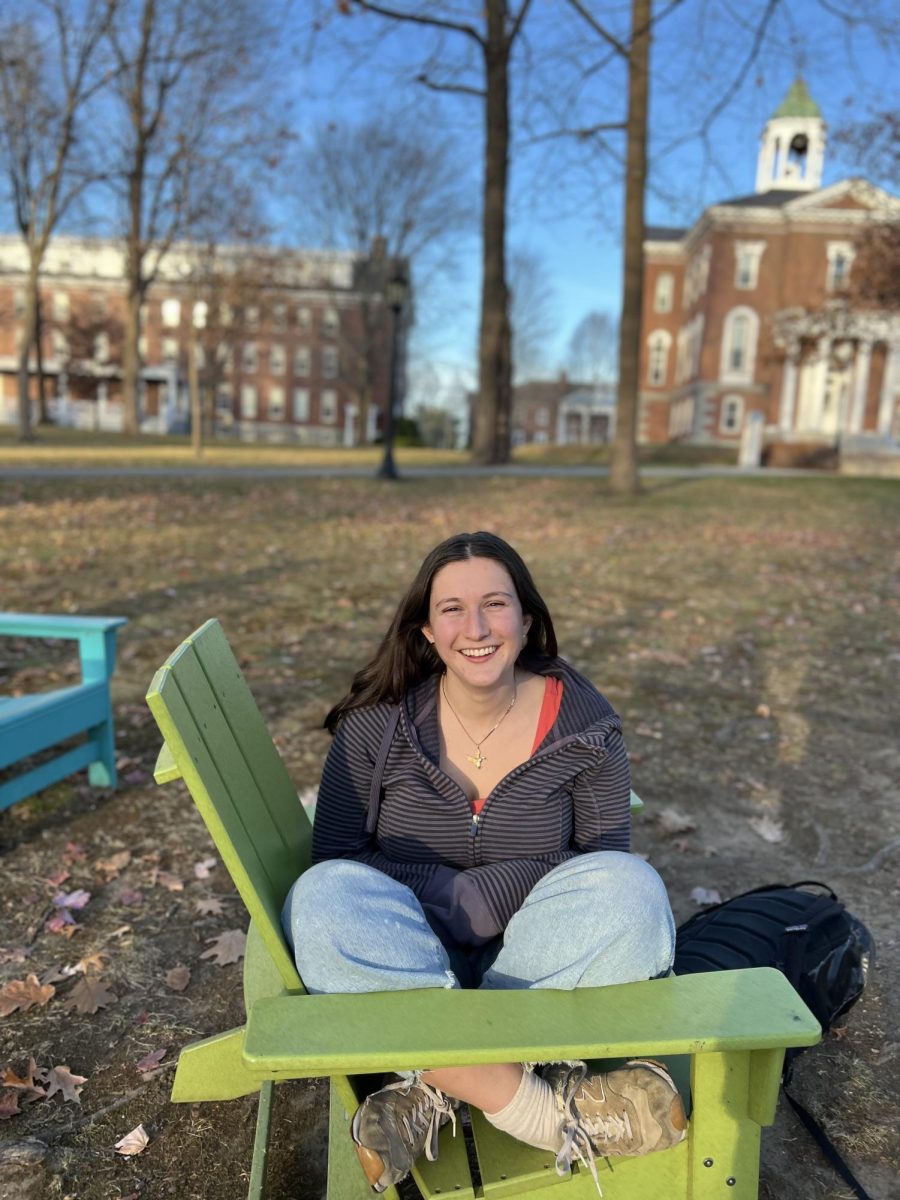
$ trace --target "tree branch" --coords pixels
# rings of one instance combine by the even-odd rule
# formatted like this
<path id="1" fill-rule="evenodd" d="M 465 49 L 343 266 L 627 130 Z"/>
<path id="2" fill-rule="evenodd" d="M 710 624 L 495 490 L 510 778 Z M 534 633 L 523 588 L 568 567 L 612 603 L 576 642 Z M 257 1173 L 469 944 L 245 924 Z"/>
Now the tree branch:
<path id="1" fill-rule="evenodd" d="M 474 96 L 480 99 L 486 99 L 486 90 L 460 84 L 443 84 L 430 80 L 426 73 L 422 73 L 415 77 L 415 81 L 430 90 L 440 92 L 455 93 Z"/>
<path id="2" fill-rule="evenodd" d="M 401 22 L 415 23 L 462 33 L 476 41 L 484 49 L 485 43 L 483 38 L 473 26 L 436 17 L 432 17 L 421 14 L 395 10 L 379 3 L 374 3 L 370 0 L 350 0 L 356 7 Z M 526 7 L 530 0 L 526 0 Z"/>

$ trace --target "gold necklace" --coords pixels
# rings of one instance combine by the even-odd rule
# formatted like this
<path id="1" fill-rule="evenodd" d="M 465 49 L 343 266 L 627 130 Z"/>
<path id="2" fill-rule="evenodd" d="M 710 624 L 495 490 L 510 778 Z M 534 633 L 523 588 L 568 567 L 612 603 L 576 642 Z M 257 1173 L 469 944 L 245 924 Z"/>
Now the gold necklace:
<path id="1" fill-rule="evenodd" d="M 467 755 L 467 760 L 474 764 L 479 771 L 487 760 L 481 753 L 481 746 L 497 729 L 515 705 L 517 697 L 517 684 L 515 674 L 513 682 L 514 687 L 513 696 L 509 704 L 494 726 L 480 740 L 476 740 L 466 729 L 448 698 L 445 687 L 445 675 L 441 680 L 441 692 L 448 707 L 465 734 L 473 742 L 476 751 L 475 755 Z"/>

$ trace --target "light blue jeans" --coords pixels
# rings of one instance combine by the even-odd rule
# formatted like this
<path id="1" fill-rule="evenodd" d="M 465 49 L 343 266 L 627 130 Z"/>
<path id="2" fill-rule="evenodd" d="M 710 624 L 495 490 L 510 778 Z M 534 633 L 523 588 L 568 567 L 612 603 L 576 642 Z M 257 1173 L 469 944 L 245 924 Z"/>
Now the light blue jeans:
<path id="1" fill-rule="evenodd" d="M 670 972 L 675 946 L 674 923 L 664 885 L 655 870 L 637 856 L 620 852 L 599 852 L 580 855 L 551 870 L 536 884 L 509 922 L 497 953 L 478 985 L 484 989 L 571 988 L 648 980 Z M 293 948 L 298 970 L 309 993 L 352 993 L 461 986 L 447 951 L 428 924 L 418 900 L 409 888 L 370 866 L 349 860 L 329 860 L 309 868 L 294 884 L 283 906 L 282 925 Z"/>

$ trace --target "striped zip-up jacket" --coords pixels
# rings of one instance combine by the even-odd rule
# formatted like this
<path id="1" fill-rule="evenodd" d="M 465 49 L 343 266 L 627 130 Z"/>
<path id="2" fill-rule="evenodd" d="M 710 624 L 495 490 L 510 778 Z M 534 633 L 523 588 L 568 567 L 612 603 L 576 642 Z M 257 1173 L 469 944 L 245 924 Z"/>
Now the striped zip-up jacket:
<path id="1" fill-rule="evenodd" d="M 534 754 L 499 781 L 476 818 L 462 788 L 441 770 L 437 710 L 438 675 L 413 688 L 404 699 L 384 766 L 377 814 L 370 811 L 371 785 L 385 730 L 397 707 L 386 702 L 348 712 L 340 724 L 325 763 L 318 795 L 313 836 L 313 862 L 345 857 L 369 864 L 412 888 L 434 930 L 447 945 L 477 946 L 500 934 L 538 880 L 554 867 L 582 852 L 630 849 L 630 769 L 617 714 L 592 684 L 563 660 L 549 660 L 542 672 L 563 680 L 563 698 L 557 720 Z"/>

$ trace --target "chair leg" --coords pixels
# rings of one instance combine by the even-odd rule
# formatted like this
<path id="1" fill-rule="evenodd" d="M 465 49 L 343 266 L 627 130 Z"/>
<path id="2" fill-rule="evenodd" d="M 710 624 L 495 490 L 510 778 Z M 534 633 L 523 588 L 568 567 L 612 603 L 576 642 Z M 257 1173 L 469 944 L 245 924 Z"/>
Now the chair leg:
<path id="1" fill-rule="evenodd" d="M 256 1129 L 248 1195 L 248 1200 L 264 1200 L 265 1180 L 274 1089 L 274 1082 L 265 1080 L 260 1088 Z"/>
<path id="2" fill-rule="evenodd" d="M 90 786 L 101 788 L 115 788 L 117 784 L 115 740 L 111 710 L 107 720 L 89 730 L 88 735 L 98 748 L 98 758 L 87 767 Z"/>
<path id="3" fill-rule="evenodd" d="M 371 1200 L 372 1194 L 358 1160 L 349 1131 L 349 1124 L 352 1114 L 348 1112 L 332 1079 L 330 1087 L 330 1107 L 329 1126 L 327 1200 Z M 400 1200 L 396 1187 L 391 1187 L 381 1194 L 389 1200 Z"/>
<path id="4" fill-rule="evenodd" d="M 694 1105 L 690 1135 L 689 1178 L 689 1195 L 692 1200 L 756 1200 L 758 1193 L 760 1127 L 748 1113 L 750 1082 L 750 1051 L 700 1053 L 694 1056 L 692 1086 Z"/>

